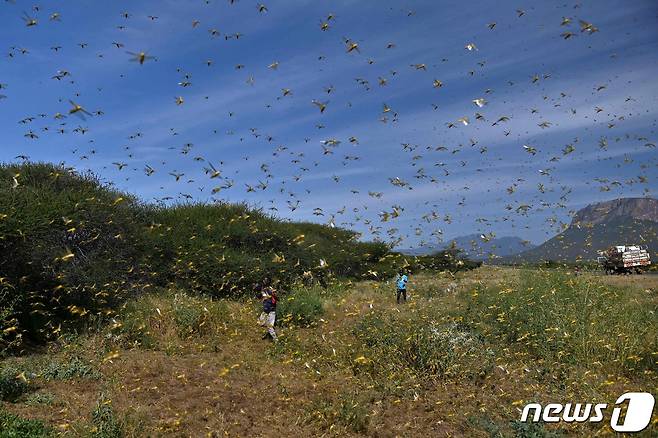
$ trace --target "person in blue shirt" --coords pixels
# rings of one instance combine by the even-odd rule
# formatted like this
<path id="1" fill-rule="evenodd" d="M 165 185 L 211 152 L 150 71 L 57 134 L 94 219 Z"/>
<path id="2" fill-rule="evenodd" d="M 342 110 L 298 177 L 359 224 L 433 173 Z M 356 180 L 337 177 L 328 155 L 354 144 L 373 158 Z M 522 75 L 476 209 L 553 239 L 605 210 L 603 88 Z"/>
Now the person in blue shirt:
<path id="1" fill-rule="evenodd" d="M 402 271 L 399 271 L 397 278 L 396 276 L 397 296 L 397 302 L 399 305 L 401 296 L 406 303 L 407 297 L 407 293 L 406 288 L 408 280 L 408 276 Z"/>

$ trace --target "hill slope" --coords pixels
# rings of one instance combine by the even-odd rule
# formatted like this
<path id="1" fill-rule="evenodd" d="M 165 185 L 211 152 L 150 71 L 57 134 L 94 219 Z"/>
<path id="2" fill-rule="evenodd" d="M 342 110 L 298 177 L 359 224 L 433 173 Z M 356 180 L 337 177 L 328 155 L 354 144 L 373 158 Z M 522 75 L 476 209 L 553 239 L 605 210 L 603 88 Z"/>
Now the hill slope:
<path id="1" fill-rule="evenodd" d="M 616 244 L 642 244 L 647 245 L 655 261 L 658 254 L 658 200 L 649 198 L 624 198 L 590 205 L 578 211 L 575 215 L 570 225 L 566 230 L 537 247 L 512 257 L 505 258 L 504 262 L 536 262 L 544 260 L 566 261 L 589 260 L 596 259 L 597 251 Z"/>
<path id="2" fill-rule="evenodd" d="M 0 244 L 4 251 L 0 251 L 0 355 L 6 350 L 20 350 L 27 340 L 41 342 L 87 321 L 111 318 L 127 299 L 158 289 L 181 290 L 218 298 L 249 296 L 257 283 L 269 280 L 280 290 L 288 290 L 297 283 L 326 285 L 334 280 L 386 279 L 403 267 L 410 272 L 421 269 L 469 269 L 477 265 L 459 260 L 449 252 L 436 256 L 414 258 L 392 253 L 384 242 L 360 242 L 357 232 L 313 223 L 285 221 L 243 204 L 180 204 L 169 206 L 145 204 L 132 196 L 102 184 L 96 177 L 51 164 L 28 163 L 20 165 L 0 165 Z"/>
<path id="3" fill-rule="evenodd" d="M 0 352 L 10 344 L 20 344 L 23 337 L 38 340 L 48 338 L 61 322 L 74 321 L 93 315 L 107 315 L 127 298 L 159 286 L 172 285 L 217 297 L 250 293 L 253 284 L 267 278 L 280 282 L 283 287 L 310 275 L 321 281 L 333 275 L 345 278 L 363 278 L 389 252 L 386 244 L 360 242 L 352 231 L 315 224 L 285 222 L 243 205 L 219 204 L 185 204 L 163 207 L 144 204 L 131 195 L 119 192 L 102 184 L 92 175 L 82 175 L 59 165 L 31 164 L 0 166 L 0 278 Z"/>
<path id="4" fill-rule="evenodd" d="M 584 225 L 589 224 L 593 225 L 610 221 L 616 218 L 632 218 L 638 220 L 658 222 L 658 200 L 650 198 L 621 198 L 613 200 L 589 205 L 577 212 L 573 219 L 572 223 Z"/>

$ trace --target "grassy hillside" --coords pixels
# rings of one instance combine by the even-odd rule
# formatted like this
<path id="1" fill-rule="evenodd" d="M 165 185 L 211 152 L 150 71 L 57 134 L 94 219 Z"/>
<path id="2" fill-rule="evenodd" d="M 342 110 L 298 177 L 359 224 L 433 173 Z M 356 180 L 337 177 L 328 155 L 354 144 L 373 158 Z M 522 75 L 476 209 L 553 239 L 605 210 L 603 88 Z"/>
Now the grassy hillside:
<path id="1" fill-rule="evenodd" d="M 184 204 L 167 207 L 144 204 L 134 197 L 102 184 L 92 175 L 80 175 L 69 169 L 47 164 L 0 165 L 0 240 L 3 250 L 0 254 L 0 352 L 23 347 L 26 341 L 39 342 L 55 337 L 79 325 L 114 316 L 117 305 L 160 286 L 215 297 L 238 297 L 252 292 L 254 283 L 270 278 L 283 290 L 298 282 L 327 285 L 335 279 L 350 280 L 386 278 L 394 274 L 398 268 L 463 269 L 471 266 L 450 253 L 416 259 L 389 252 L 388 246 L 380 242 L 361 242 L 353 231 L 309 223 L 293 223 L 277 219 L 245 205 L 223 204 Z"/>
<path id="2" fill-rule="evenodd" d="M 389 252 L 383 243 L 362 243 L 349 231 L 312 224 L 283 222 L 242 205 L 179 205 L 167 208 L 143 204 L 133 197 L 101 184 L 93 175 L 80 175 L 61 167 L 44 164 L 0 166 L 0 239 L 3 249 L 0 255 L 0 302 L 2 310 L 3 331 L 0 340 L 0 349 L 26 336 L 34 340 L 42 339 L 60 329 L 60 322 L 109 312 L 120 302 L 155 286 L 175 283 L 191 292 L 197 291 L 216 296 L 239 295 L 250 290 L 253 283 L 269 276 L 286 286 L 306 272 L 306 277 L 324 280 L 332 276 L 359 278 L 376 269 L 375 265 Z"/>
<path id="3" fill-rule="evenodd" d="M 411 275 L 409 287 L 410 302 L 396 306 L 393 282 L 365 281 L 325 288 L 296 286 L 280 300 L 277 345 L 261 340 L 262 329 L 254 323 L 259 310 L 257 302 L 229 299 L 216 300 L 179 290 L 158 289 L 126 302 L 112 323 L 76 336 L 62 336 L 47 353 L 0 360 L 0 422 L 10 431 L 31 431 L 17 436 L 47 436 L 58 433 L 70 436 L 136 437 L 141 436 L 400 436 L 540 437 L 607 435 L 609 423 L 551 424 L 520 423 L 520 410 L 527 402 L 613 402 L 625 391 L 650 391 L 658 388 L 656 353 L 658 346 L 658 277 L 649 276 L 630 282 L 621 277 L 574 276 L 565 271 L 485 267 L 467 272 Z M 654 422 L 642 436 L 655 436 L 658 425 Z"/>

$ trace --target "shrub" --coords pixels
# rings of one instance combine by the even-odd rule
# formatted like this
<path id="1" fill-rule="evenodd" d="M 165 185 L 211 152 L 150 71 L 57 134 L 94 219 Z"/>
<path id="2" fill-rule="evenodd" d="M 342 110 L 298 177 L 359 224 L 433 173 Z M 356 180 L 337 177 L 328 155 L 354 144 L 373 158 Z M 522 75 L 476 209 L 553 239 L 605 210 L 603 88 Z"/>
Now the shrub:
<path id="1" fill-rule="evenodd" d="M 41 373 L 42 377 L 48 380 L 66 380 L 78 378 L 85 378 L 96 379 L 100 377 L 100 373 L 88 363 L 84 362 L 80 357 L 74 357 L 69 360 L 63 361 L 51 361 Z"/>
<path id="2" fill-rule="evenodd" d="M 54 432 L 41 421 L 24 419 L 8 412 L 0 407 L 0 430 L 2 438 L 42 438 L 54 436 Z"/>
<path id="3" fill-rule="evenodd" d="M 120 438 L 123 436 L 120 422 L 116 418 L 112 405 L 112 401 L 102 394 L 101 394 L 92 413 L 92 422 L 94 426 L 91 436 L 95 438 Z"/>
<path id="4" fill-rule="evenodd" d="M 326 429 L 330 429 L 338 423 L 354 433 L 362 434 L 367 432 L 370 420 L 369 412 L 365 404 L 358 400 L 354 395 L 343 394 L 334 402 L 326 400 L 317 401 L 311 405 L 309 412 L 311 421 L 318 422 Z"/>
<path id="5" fill-rule="evenodd" d="M 22 394 L 26 393 L 30 388 L 29 384 L 23 379 L 19 378 L 20 371 L 14 367 L 8 366 L 4 366 L 0 371 L 0 400 L 5 401 L 14 401 L 19 398 Z"/>
<path id="6" fill-rule="evenodd" d="M 375 280 L 382 280 L 395 277 L 401 269 L 408 273 L 416 273 L 422 271 L 447 271 L 453 273 L 470 270 L 474 269 L 482 265 L 482 262 L 469 260 L 461 256 L 459 250 L 444 250 L 430 255 L 416 256 L 411 256 L 393 252 L 382 254 L 375 264 L 368 266 L 368 275 L 362 276 Z M 373 276 L 373 272 L 377 274 Z"/>
<path id="7" fill-rule="evenodd" d="M 160 349 L 168 351 L 177 350 L 182 347 L 192 345 L 187 340 L 192 337 L 199 338 L 214 338 L 226 328 L 225 323 L 228 317 L 228 309 L 225 302 L 220 300 L 211 300 L 207 297 L 189 295 L 179 292 L 160 291 L 128 301 L 119 311 L 111 332 L 106 335 L 111 342 L 127 347 L 139 347 L 147 349 Z M 194 343 L 198 347 L 213 347 L 217 344 L 212 342 L 210 346 L 205 343 Z"/>
<path id="8" fill-rule="evenodd" d="M 199 299 L 194 298 L 182 293 L 179 293 L 174 295 L 173 306 L 173 317 L 180 337 L 186 337 L 192 335 L 203 335 L 211 331 L 213 322 L 208 307 L 215 308 L 212 306 L 204 306 Z"/>
<path id="9" fill-rule="evenodd" d="M 160 328 L 156 320 L 158 307 L 154 304 L 150 295 L 145 296 L 133 299 L 124 304 L 118 313 L 117 317 L 119 334 L 114 336 L 112 334 L 108 335 L 115 341 L 125 345 L 127 347 L 136 346 L 148 349 L 155 348 L 157 344 L 156 338 L 157 332 Z"/>
<path id="10" fill-rule="evenodd" d="M 424 378 L 445 378 L 449 379 L 474 378 L 486 374 L 493 366 L 494 355 L 492 350 L 488 348 L 483 339 L 456 324 L 444 324 L 418 315 L 407 317 L 381 316 L 377 314 L 370 314 L 362 319 L 355 329 L 355 334 L 364 344 L 367 349 L 366 355 L 360 362 L 357 358 L 356 364 L 368 365 L 371 361 L 376 371 L 395 371 L 410 368 Z"/>
<path id="11" fill-rule="evenodd" d="M 311 326 L 320 318 L 324 311 L 321 296 L 321 288 L 316 287 L 312 288 L 306 288 L 298 289 L 292 293 L 280 298 L 277 305 L 278 321 L 280 325 L 285 325 L 290 324 L 300 326 Z"/>
<path id="12" fill-rule="evenodd" d="M 353 397 L 344 397 L 339 400 L 336 415 L 338 422 L 349 428 L 352 431 L 356 433 L 363 433 L 367 431 L 369 422 L 369 417 L 367 408 Z"/>
<path id="13" fill-rule="evenodd" d="M 471 415 L 467 418 L 467 422 L 470 427 L 474 429 L 480 429 L 487 433 L 490 438 L 504 438 L 505 436 L 502 432 L 500 427 L 487 416 L 477 416 Z"/>
<path id="14" fill-rule="evenodd" d="M 0 181 L 11 180 L 15 174 L 19 174 L 20 185 L 15 189 L 6 184 L 0 184 L 0 238 L 3 246 L 0 261 L 3 292 L 0 296 L 0 308 L 12 308 L 10 315 L 17 323 L 17 333 L 38 341 L 47 339 L 58 320 L 78 319 L 112 306 L 122 299 L 123 292 L 129 290 L 130 282 L 140 276 L 138 261 L 145 252 L 146 245 L 141 233 L 145 210 L 134 198 L 105 187 L 93 175 L 81 175 L 59 166 L 40 164 L 25 164 L 20 166 L 6 165 L 0 166 Z"/>
<path id="15" fill-rule="evenodd" d="M 544 428 L 543 424 L 539 423 L 530 423 L 522 422 L 518 420 L 511 421 L 511 424 L 515 438 L 556 438 L 563 434 L 558 433 L 560 432 L 549 431 Z"/>
<path id="16" fill-rule="evenodd" d="M 20 345 L 21 337 L 19 322 L 16 317 L 19 310 L 22 306 L 21 300 L 25 298 L 15 292 L 12 287 L 5 285 L 0 280 L 0 327 L 4 327 L 0 334 L 0 358 L 8 352 Z"/>
<path id="17" fill-rule="evenodd" d="M 54 395 L 50 393 L 35 393 L 28 395 L 25 401 L 25 404 L 31 406 L 49 406 L 55 403 L 56 399 Z"/>
<path id="18" fill-rule="evenodd" d="M 474 269 L 481 266 L 483 262 L 469 260 L 461 256 L 461 250 L 444 250 L 425 256 L 420 256 L 415 258 L 415 270 L 424 270 L 445 271 L 456 272 Z"/>
<path id="19" fill-rule="evenodd" d="M 186 204 L 154 210 L 153 220 L 156 224 L 151 230 L 152 238 L 173 249 L 175 262 L 169 276 L 185 288 L 214 296 L 233 296 L 251 292 L 251 286 L 266 277 L 278 279 L 283 287 L 287 288 L 307 273 L 324 285 L 333 276 L 356 278 L 363 278 L 389 249 L 384 243 L 359 243 L 355 232 L 309 223 L 293 223 L 277 219 L 243 204 L 234 205 L 219 203 L 214 205 L 200 204 Z M 325 261 L 324 267 L 320 266 L 320 259 Z"/>

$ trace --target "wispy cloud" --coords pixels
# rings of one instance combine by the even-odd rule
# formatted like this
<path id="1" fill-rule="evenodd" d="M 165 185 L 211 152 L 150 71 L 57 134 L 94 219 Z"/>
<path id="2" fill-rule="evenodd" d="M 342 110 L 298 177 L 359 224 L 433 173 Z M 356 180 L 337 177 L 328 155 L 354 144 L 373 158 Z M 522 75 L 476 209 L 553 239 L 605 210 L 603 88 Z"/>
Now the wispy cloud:
<path id="1" fill-rule="evenodd" d="M 584 4 L 510 1 L 472 3 L 411 1 L 404 4 L 348 1 L 329 5 L 309 0 L 270 2 L 268 13 L 259 13 L 254 3 L 174 1 L 87 4 L 74 0 L 43 5 L 38 27 L 25 28 L 16 5 L 4 4 L 1 10 L 7 24 L 0 32 L 0 39 L 10 46 L 29 48 L 29 54 L 4 46 L 13 56 L 0 60 L 7 99 L 0 100 L 0 121 L 5 141 L 0 157 L 6 161 L 24 152 L 35 160 L 63 161 L 90 170 L 147 199 L 188 194 L 204 202 L 219 198 L 277 208 L 282 218 L 326 221 L 331 215 L 368 235 L 397 227 L 395 237 L 406 236 L 405 246 L 434 238 L 437 229 L 450 236 L 488 230 L 539 240 L 552 231 L 551 224 L 569 220 L 569 211 L 584 202 L 656 191 L 655 154 L 648 144 L 655 143 L 658 62 L 652 55 L 658 47 L 654 2 L 610 0 Z M 92 110 L 103 110 L 104 116 L 52 120 L 54 112 L 68 113 L 70 98 Z M 141 65 L 129 61 L 125 52 L 147 50 L 159 59 Z M 404 210 L 397 219 L 381 223 L 379 214 L 395 206 Z M 210 162 L 222 169 L 222 180 L 208 178 L 203 169 Z M 592 21 L 600 30 L 590 35 L 580 30 L 578 19 Z M 72 82 L 51 80 L 56 70 L 70 70 Z M 51 23 L 45 18 L 51 7 L 59 10 L 63 22 Z M 359 50 L 348 53 L 344 37 L 358 44 Z M 213 195 L 212 188 L 229 181 L 234 185 Z M 429 223 L 421 218 L 434 211 L 441 219 Z M 321 141 L 340 140 L 340 144 L 325 150 Z M 329 102 L 322 114 L 311 100 Z M 489 103 L 481 109 L 471 100 L 484 97 Z M 79 124 L 90 129 L 85 135 L 72 133 Z M 176 182 L 169 172 L 185 173 L 184 181 Z M 393 177 L 408 183 L 411 188 L 392 185 Z M 143 171 L 147 163 L 157 171 L 148 178 Z M 268 189 L 246 192 L 261 181 Z M 333 13 L 329 31 L 319 27 Z M 325 217 L 312 216 L 315 207 L 323 208 Z M 30 130 L 39 135 L 38 141 L 23 136 Z M 32 123 L 16 124 L 21 119 L 36 116 Z M 527 214 L 516 210 L 521 204 L 530 206 Z M 598 145 L 602 136 L 609 142 L 607 149 Z M 208 29 L 216 29 L 222 34 L 214 39 Z M 129 164 L 120 172 L 113 162 Z M 560 34 L 569 31 L 574 35 L 566 41 Z M 621 182 L 608 187 L 604 178 Z M 562 26 L 563 17 L 571 17 L 572 23 Z M 240 31 L 241 39 L 224 37 Z M 503 115 L 510 120 L 491 125 Z M 576 148 L 565 155 L 566 144 Z M 464 48 L 474 42 L 477 51 Z"/>

